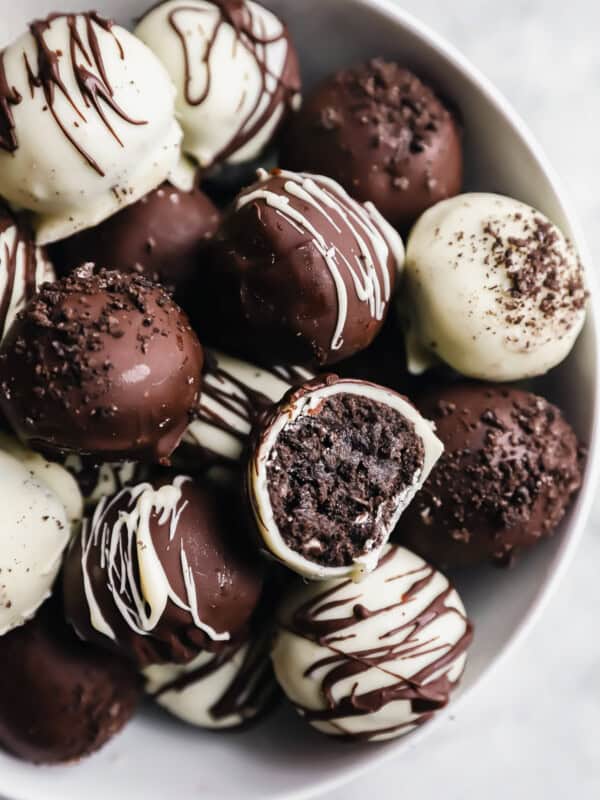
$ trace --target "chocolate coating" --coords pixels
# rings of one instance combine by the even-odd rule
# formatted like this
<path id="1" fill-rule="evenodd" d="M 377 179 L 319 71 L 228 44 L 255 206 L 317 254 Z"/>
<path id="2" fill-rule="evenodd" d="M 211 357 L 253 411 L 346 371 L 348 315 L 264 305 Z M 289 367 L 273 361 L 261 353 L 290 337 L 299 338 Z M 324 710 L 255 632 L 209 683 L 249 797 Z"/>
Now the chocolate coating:
<path id="1" fill-rule="evenodd" d="M 124 727 L 134 712 L 140 695 L 141 683 L 135 670 L 126 662 L 110 654 L 81 642 L 64 622 L 59 600 L 53 597 L 42 608 L 32 621 L 0 638 L 0 659 L 2 663 L 2 680 L 0 684 L 0 745 L 18 757 L 34 763 L 50 764 L 73 761 L 96 751 Z"/>
<path id="2" fill-rule="evenodd" d="M 375 59 L 364 64 L 340 71 L 323 81 L 306 99 L 301 109 L 291 120 L 283 137 L 280 156 L 281 165 L 290 169 L 300 169 L 330 176 L 339 182 L 352 196 L 361 201 L 372 201 L 383 215 L 396 227 L 404 230 L 428 207 L 459 192 L 462 184 L 463 162 L 460 130 L 455 118 L 430 88 L 409 71 L 396 63 Z"/>
<path id="3" fill-rule="evenodd" d="M 179 442 L 189 422 L 200 391 L 203 351 L 183 312 L 160 287 L 139 276 L 102 271 L 94 276 L 89 265 L 52 284 L 45 284 L 13 324 L 0 349 L 0 407 L 20 437 L 35 449 L 61 454 L 71 452 L 97 457 L 97 461 L 117 461 L 127 459 L 166 461 Z"/>
<path id="4" fill-rule="evenodd" d="M 145 275 L 148 279 L 174 288 L 177 301 L 184 306 L 190 283 L 201 264 L 201 250 L 206 240 L 215 233 L 219 223 L 219 212 L 207 195 L 197 187 L 188 192 L 177 189 L 167 182 L 97 226 L 76 234 L 51 246 L 50 252 L 58 273 L 64 276 L 88 261 L 100 268 L 118 269 L 123 272 L 135 272 Z"/>
<path id="5" fill-rule="evenodd" d="M 262 587 L 262 566 L 246 543 L 236 504 L 229 494 L 179 476 L 125 488 L 112 497 L 101 499 L 92 517 L 85 520 L 82 531 L 68 553 L 64 570 L 64 592 L 67 617 L 83 639 L 93 641 L 127 655 L 141 667 L 163 662 L 188 663 L 203 649 L 218 651 L 243 636 L 246 624 L 258 602 Z"/>
<path id="6" fill-rule="evenodd" d="M 580 452 L 575 434 L 557 407 L 540 397 L 521 390 L 476 383 L 463 383 L 428 394 L 418 403 L 420 410 L 434 421 L 445 451 L 422 489 L 401 519 L 395 535 L 395 539 L 441 567 L 463 567 L 490 560 L 499 565 L 509 564 L 519 552 L 553 533 L 581 482 Z"/>
<path id="7" fill-rule="evenodd" d="M 258 362 L 332 364 L 368 346 L 379 331 L 387 313 L 399 262 L 403 262 L 403 245 L 398 236 L 372 206 L 364 207 L 352 200 L 336 182 L 324 177 L 276 170 L 269 174 L 260 170 L 258 182 L 241 193 L 225 219 L 217 235 L 207 247 L 206 262 L 196 294 L 197 302 L 196 327 L 208 342 L 229 350 L 241 351 Z"/>

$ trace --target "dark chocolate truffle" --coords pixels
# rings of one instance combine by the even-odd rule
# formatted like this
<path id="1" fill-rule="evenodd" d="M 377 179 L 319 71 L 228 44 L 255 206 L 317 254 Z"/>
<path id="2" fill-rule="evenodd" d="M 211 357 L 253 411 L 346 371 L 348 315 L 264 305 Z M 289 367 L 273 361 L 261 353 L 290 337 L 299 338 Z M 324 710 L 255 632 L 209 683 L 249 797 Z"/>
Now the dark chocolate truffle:
<path id="1" fill-rule="evenodd" d="M 428 474 L 441 452 L 441 446 L 428 423 L 405 398 L 383 387 L 361 381 L 343 380 L 330 375 L 292 390 L 256 424 L 247 475 L 248 496 L 263 547 L 291 569 L 309 578 L 337 577 L 371 571 L 400 515 Z"/>
<path id="2" fill-rule="evenodd" d="M 306 170 L 332 176 L 357 200 L 373 202 L 381 213 L 396 227 L 404 230 L 428 207 L 460 192 L 462 181 L 463 163 L 460 131 L 455 118 L 431 89 L 409 71 L 396 63 L 375 59 L 368 63 L 340 71 L 325 80 L 308 96 L 301 109 L 290 121 L 282 143 L 280 162 L 285 168 Z"/>
<path id="3" fill-rule="evenodd" d="M 397 270 L 403 265 L 404 251 L 401 240 L 371 204 L 363 206 L 353 200 L 336 182 L 324 177 L 275 170 L 271 173 L 259 171 L 259 182 L 240 193 L 214 240 L 209 245 L 196 296 L 199 305 L 195 317 L 198 330 L 211 344 L 243 352 L 250 357 L 263 362 L 332 364 L 368 346 L 381 328 L 392 296 Z"/>
<path id="4" fill-rule="evenodd" d="M 210 199 L 198 187 L 186 193 L 166 183 L 95 227 L 85 230 L 51 246 L 50 253 L 59 275 L 67 274 L 88 261 L 100 268 L 118 269 L 123 272 L 138 272 L 151 280 L 173 288 L 177 302 L 184 305 L 189 296 L 190 282 L 201 265 L 201 252 L 206 240 L 215 233 L 219 222 L 219 212 Z"/>
<path id="5" fill-rule="evenodd" d="M 189 423 L 199 396 L 203 351 L 183 312 L 162 288 L 142 277 L 105 270 L 93 275 L 89 265 L 52 284 L 45 284 L 16 320 L 0 349 L 0 407 L 18 435 L 35 449 L 60 454 L 71 452 L 97 457 L 98 462 L 131 459 L 165 461 L 175 449 Z"/>
<path id="6" fill-rule="evenodd" d="M 36 763 L 51 764 L 77 760 L 97 750 L 124 727 L 134 713 L 141 691 L 141 682 L 137 673 L 126 661 L 80 641 L 64 621 L 59 600 L 53 596 L 42 608 L 34 619 L 0 638 L 0 660 L 2 664 L 2 679 L 0 683 L 0 746 L 22 759 Z"/>
<path id="7" fill-rule="evenodd" d="M 91 518 L 84 520 L 82 531 L 68 552 L 64 572 L 64 591 L 67 616 L 80 636 L 126 654 L 142 667 L 165 662 L 188 663 L 203 649 L 218 651 L 243 635 L 245 626 L 258 602 L 262 586 L 262 567 L 244 537 L 243 524 L 238 517 L 236 504 L 228 494 L 183 476 L 125 487 L 111 498 L 102 498 Z"/>
<path id="8" fill-rule="evenodd" d="M 422 489 L 402 517 L 395 536 L 403 544 L 442 567 L 463 567 L 490 560 L 499 565 L 509 564 L 518 552 L 533 545 L 554 531 L 581 482 L 580 453 L 576 436 L 558 408 L 542 398 L 522 390 L 475 383 L 464 383 L 429 393 L 419 403 L 419 410 L 435 422 L 437 434 L 444 445 L 444 452 Z"/>

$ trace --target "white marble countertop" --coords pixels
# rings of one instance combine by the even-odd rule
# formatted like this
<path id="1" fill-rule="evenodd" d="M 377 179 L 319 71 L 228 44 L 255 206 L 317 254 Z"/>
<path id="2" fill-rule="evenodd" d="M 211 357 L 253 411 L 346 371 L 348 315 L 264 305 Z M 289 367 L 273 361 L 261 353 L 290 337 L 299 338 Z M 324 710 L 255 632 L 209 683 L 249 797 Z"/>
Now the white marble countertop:
<path id="1" fill-rule="evenodd" d="M 441 725 L 423 744 L 350 785 L 328 796 L 325 800 L 353 800 L 413 797 L 422 800 L 537 800 L 599 800 L 600 789 L 600 503 L 596 504 L 586 535 L 565 580 L 531 634 L 484 685 L 467 699 L 453 719 Z M 504 93 L 522 115 L 544 147 L 578 209 L 598 268 L 600 261 L 600 6 L 591 0 L 455 0 L 402 0 L 402 6 L 445 36 L 465 53 Z"/>

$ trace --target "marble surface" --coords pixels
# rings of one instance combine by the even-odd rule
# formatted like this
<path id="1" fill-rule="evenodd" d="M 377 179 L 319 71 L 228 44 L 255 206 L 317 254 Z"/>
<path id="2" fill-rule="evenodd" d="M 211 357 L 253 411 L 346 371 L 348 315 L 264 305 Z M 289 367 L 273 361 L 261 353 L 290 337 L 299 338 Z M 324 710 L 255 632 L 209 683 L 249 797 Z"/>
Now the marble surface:
<path id="1" fill-rule="evenodd" d="M 596 504 L 586 535 L 564 581 L 531 634 L 481 689 L 468 698 L 455 716 L 440 726 L 423 744 L 350 785 L 327 796 L 326 800 L 355 800 L 412 797 L 422 800 L 543 800 L 598 800 L 600 791 L 600 503 Z M 600 5 L 588 0 L 466 0 L 403 0 L 402 5 L 454 43 L 502 90 L 532 128 L 561 177 L 580 214 L 596 263 L 600 269 L 600 70 Z"/>

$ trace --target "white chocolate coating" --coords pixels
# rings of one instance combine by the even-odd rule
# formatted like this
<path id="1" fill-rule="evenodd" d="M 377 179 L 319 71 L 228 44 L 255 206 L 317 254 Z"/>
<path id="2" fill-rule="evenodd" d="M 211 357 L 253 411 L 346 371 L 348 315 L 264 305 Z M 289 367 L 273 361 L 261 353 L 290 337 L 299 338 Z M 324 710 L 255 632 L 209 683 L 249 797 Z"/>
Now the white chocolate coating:
<path id="1" fill-rule="evenodd" d="M 442 442 L 435 436 L 433 424 L 421 416 L 414 406 L 397 393 L 377 385 L 348 379 L 320 386 L 296 397 L 267 429 L 254 452 L 248 466 L 247 474 L 250 500 L 256 523 L 266 551 L 294 571 L 308 579 L 321 580 L 337 577 L 351 576 L 353 580 L 362 580 L 365 574 L 374 570 L 387 540 L 394 529 L 401 515 L 425 481 L 443 451 Z M 394 498 L 395 511 L 384 529 L 380 544 L 372 542 L 370 549 L 356 557 L 351 565 L 331 567 L 312 561 L 291 549 L 284 539 L 275 520 L 269 492 L 267 465 L 278 438 L 286 425 L 306 414 L 313 415 L 324 399 L 339 393 L 358 395 L 390 407 L 396 410 L 414 425 L 415 433 L 421 438 L 424 451 L 424 461 L 422 469 L 414 475 L 412 484 L 406 487 L 400 496 Z"/>
<path id="2" fill-rule="evenodd" d="M 2 532 L 0 552 L 0 636 L 31 618 L 49 594 L 61 564 L 62 556 L 70 537 L 70 526 L 64 506 L 53 490 L 32 474 L 29 469 L 8 453 L 0 452 L 0 506 L 2 510 Z"/>
<path id="3" fill-rule="evenodd" d="M 461 600 L 446 578 L 413 553 L 403 548 L 388 545 L 377 569 L 357 585 L 346 579 L 304 584 L 289 596 L 279 614 L 279 631 L 271 651 L 276 676 L 285 693 L 298 710 L 315 728 L 328 735 L 350 737 L 362 740 L 380 741 L 404 734 L 426 721 L 436 709 L 446 704 L 449 693 L 463 674 L 471 631 Z M 430 701 L 426 710 L 413 707 L 413 699 Z"/>
<path id="4" fill-rule="evenodd" d="M 183 439 L 184 444 L 204 451 L 207 459 L 234 463 L 239 461 L 246 441 L 251 431 L 254 419 L 259 412 L 270 404 L 279 401 L 291 385 L 290 378 L 298 381 L 310 379 L 314 375 L 309 371 L 300 367 L 262 368 L 214 350 L 207 357 L 209 364 L 203 377 L 203 384 L 198 409 L 198 419 L 190 424 Z"/>
<path id="5" fill-rule="evenodd" d="M 72 530 L 76 529 L 80 524 L 83 516 L 83 498 L 78 485 L 71 473 L 60 464 L 49 461 L 40 454 L 25 447 L 15 438 L 0 431 L 0 450 L 8 453 L 20 461 L 33 477 L 51 489 L 61 501 L 64 507 Z"/>
<path id="6" fill-rule="evenodd" d="M 249 161 L 259 156 L 272 137 L 285 109 L 285 101 L 281 102 L 269 113 L 288 58 L 289 43 L 281 22 L 268 10 L 253 2 L 246 2 L 244 7 L 245 23 L 260 42 L 253 43 L 247 35 L 236 31 L 216 3 L 205 0 L 171 0 L 145 14 L 134 33 L 153 50 L 165 66 L 177 88 L 177 114 L 184 131 L 184 150 L 204 168 L 210 167 L 225 154 L 225 163 L 235 164 Z"/>
<path id="7" fill-rule="evenodd" d="M 276 690 L 269 657 L 267 639 L 244 643 L 230 653 L 219 655 L 203 652 L 187 665 L 164 664 L 147 667 L 143 672 L 146 679 L 146 691 L 163 707 L 175 716 L 195 726 L 212 729 L 224 729 L 238 727 L 250 721 L 262 711 L 272 698 Z"/>
<path id="8" fill-rule="evenodd" d="M 0 341 L 4 337 L 18 312 L 22 309 L 29 298 L 42 283 L 56 280 L 53 266 L 47 258 L 45 251 L 26 239 L 16 223 L 3 227 L 0 219 L 0 305 L 3 309 L 0 313 Z"/>
<path id="9" fill-rule="evenodd" d="M 407 350 L 410 370 L 418 374 L 440 358 L 460 373 L 473 378 L 496 381 L 518 380 L 543 374 L 561 362 L 569 353 L 582 327 L 585 316 L 585 293 L 580 262 L 572 246 L 558 229 L 536 210 L 511 198 L 490 194 L 464 194 L 439 203 L 424 213 L 413 228 L 407 244 L 405 283 L 399 294 L 400 311 L 407 321 Z"/>
<path id="10" fill-rule="evenodd" d="M 121 27 L 115 26 L 109 31 L 83 13 L 71 18 L 64 14 L 54 19 L 41 34 L 47 51 L 58 53 L 57 66 L 64 91 L 53 83 L 54 97 L 51 109 L 43 86 L 30 82 L 27 64 L 36 77 L 39 71 L 38 46 L 31 32 L 25 33 L 4 51 L 4 70 L 7 83 L 21 99 L 11 107 L 18 147 L 12 153 L 0 147 L 0 194 L 15 206 L 33 211 L 38 243 L 42 244 L 66 237 L 77 231 L 97 224 L 123 207 L 134 202 L 165 180 L 179 159 L 182 132 L 174 116 L 174 87 L 160 62 L 145 45 Z M 94 95 L 94 102 L 82 94 L 80 80 L 82 76 Z M 73 19 L 80 44 L 72 49 L 73 36 L 69 25 Z"/>

